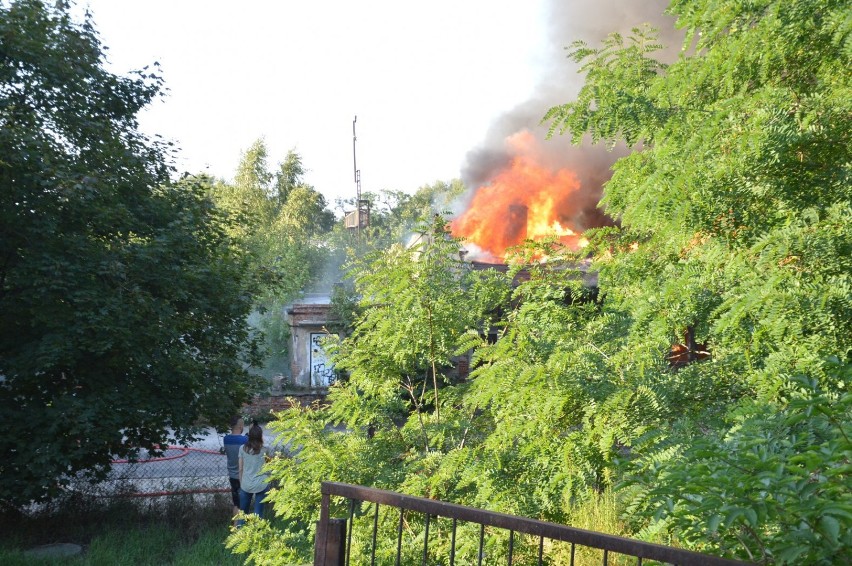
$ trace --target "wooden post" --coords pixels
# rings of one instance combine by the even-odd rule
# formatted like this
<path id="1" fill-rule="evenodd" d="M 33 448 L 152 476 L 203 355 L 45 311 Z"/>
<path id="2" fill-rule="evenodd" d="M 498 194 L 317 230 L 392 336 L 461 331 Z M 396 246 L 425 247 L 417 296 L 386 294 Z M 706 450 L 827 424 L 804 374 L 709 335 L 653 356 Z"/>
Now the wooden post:
<path id="1" fill-rule="evenodd" d="M 328 519 L 324 529 L 322 521 L 318 521 L 316 525 L 316 532 L 314 566 L 344 566 L 346 553 L 346 519 Z"/>

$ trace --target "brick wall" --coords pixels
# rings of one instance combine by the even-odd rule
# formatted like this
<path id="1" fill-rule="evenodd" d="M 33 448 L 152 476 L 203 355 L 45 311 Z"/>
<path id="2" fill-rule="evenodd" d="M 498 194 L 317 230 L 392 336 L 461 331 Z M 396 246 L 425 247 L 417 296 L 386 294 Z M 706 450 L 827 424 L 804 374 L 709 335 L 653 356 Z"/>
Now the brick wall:
<path id="1" fill-rule="evenodd" d="M 270 396 L 256 396 L 250 402 L 243 406 L 243 414 L 254 417 L 264 417 L 268 415 L 272 412 L 282 411 L 291 408 L 296 403 L 303 407 L 307 406 L 316 401 L 324 402 L 326 395 L 314 394 L 290 394 L 292 395 Z"/>

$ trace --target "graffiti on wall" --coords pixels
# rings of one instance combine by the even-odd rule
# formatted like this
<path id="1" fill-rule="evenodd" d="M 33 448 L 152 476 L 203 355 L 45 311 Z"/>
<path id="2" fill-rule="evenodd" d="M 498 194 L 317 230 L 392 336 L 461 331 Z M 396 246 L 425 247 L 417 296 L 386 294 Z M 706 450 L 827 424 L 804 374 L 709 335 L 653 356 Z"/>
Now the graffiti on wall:
<path id="1" fill-rule="evenodd" d="M 322 339 L 328 335 L 324 333 L 310 333 L 310 354 L 309 358 L 310 362 L 311 382 L 311 387 L 327 387 L 336 382 L 337 377 L 334 368 L 321 344 Z"/>

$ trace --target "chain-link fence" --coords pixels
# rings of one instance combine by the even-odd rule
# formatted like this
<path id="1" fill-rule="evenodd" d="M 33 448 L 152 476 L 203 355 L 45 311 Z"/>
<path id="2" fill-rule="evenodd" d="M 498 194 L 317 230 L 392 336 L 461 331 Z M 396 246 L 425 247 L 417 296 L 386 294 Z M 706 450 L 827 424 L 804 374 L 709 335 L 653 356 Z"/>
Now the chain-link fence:
<path id="1" fill-rule="evenodd" d="M 134 460 L 118 459 L 112 461 L 111 469 L 106 479 L 97 483 L 89 483 L 85 481 L 72 482 L 71 491 L 98 497 L 154 497 L 188 494 L 230 493 L 230 484 L 228 479 L 227 458 L 224 452 L 222 435 L 211 429 L 201 434 L 198 440 L 186 446 L 170 445 L 153 453 L 142 449 Z M 272 447 L 276 453 L 287 456 L 290 452 L 287 447 L 280 444 L 268 431 L 264 429 L 264 445 Z"/>
<path id="2" fill-rule="evenodd" d="M 221 450 L 190 446 L 170 446 L 155 455 L 143 451 L 135 461 L 121 460 L 113 460 L 111 472 L 105 481 L 90 487 L 103 496 L 129 496 L 148 497 L 194 493 L 230 492 L 226 458 Z"/>
<path id="3" fill-rule="evenodd" d="M 223 436 L 210 428 L 203 432 L 197 440 L 185 446 L 170 445 L 155 452 L 142 449 L 134 460 L 120 459 L 113 460 L 109 474 L 105 480 L 94 484 L 81 482 L 74 485 L 72 490 L 98 497 L 154 497 L 187 494 L 230 493 L 226 456 L 223 447 Z M 271 445 L 274 439 L 265 436 L 264 442 Z"/>

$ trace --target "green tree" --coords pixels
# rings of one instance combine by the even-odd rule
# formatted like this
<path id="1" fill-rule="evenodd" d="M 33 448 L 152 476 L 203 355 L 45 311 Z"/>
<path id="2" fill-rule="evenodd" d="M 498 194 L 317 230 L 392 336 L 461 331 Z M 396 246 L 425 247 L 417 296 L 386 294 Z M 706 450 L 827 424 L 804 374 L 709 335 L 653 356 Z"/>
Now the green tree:
<path id="1" fill-rule="evenodd" d="M 329 341 L 336 368 L 348 374 L 330 393 L 331 405 L 313 410 L 283 412 L 271 427 L 294 445 L 301 446 L 299 459 L 280 459 L 269 465 L 280 486 L 272 496 L 276 509 L 288 522 L 283 532 L 270 531 L 267 523 L 252 524 L 234 535 L 230 543 L 256 560 L 270 560 L 280 552 L 297 552 L 304 541 L 301 523 L 316 515 L 320 481 L 331 479 L 391 488 L 405 487 L 420 494 L 440 489 L 440 482 L 428 483 L 435 467 L 464 448 L 474 415 L 457 402 L 468 385 L 451 375 L 453 357 L 464 351 L 472 333 L 478 336 L 498 305 L 506 302 L 509 281 L 501 274 L 472 271 L 459 260 L 459 242 L 448 236 L 442 218 L 434 217 L 419 230 L 420 242 L 410 247 L 396 245 L 361 260 L 350 271 L 360 298 L 360 318 L 351 335 L 338 342 Z M 247 544 L 249 540 L 271 542 L 272 535 L 285 544 Z M 346 426 L 346 431 L 330 428 L 329 424 Z"/>
<path id="2" fill-rule="evenodd" d="M 849 431 L 827 428 L 811 410 L 801 410 L 816 395 L 840 423 L 849 422 L 849 372 L 833 372 L 833 355 L 847 365 L 852 347 L 852 194 L 849 181 L 851 141 L 850 26 L 847 2 L 826 0 L 760 1 L 675 1 L 669 7 L 687 33 L 683 55 L 669 67 L 653 59 L 657 39 L 651 30 L 637 30 L 628 38 L 612 34 L 599 49 L 575 43 L 571 56 L 582 64 L 587 80 L 576 101 L 550 109 L 551 132 L 569 132 L 577 142 L 585 135 L 610 145 L 623 138 L 635 151 L 617 163 L 602 202 L 609 214 L 621 220 L 621 228 L 599 231 L 596 237 L 601 286 L 607 293 L 608 308 L 621 310 L 629 321 L 620 358 L 652 376 L 670 343 L 682 340 L 688 327 L 711 350 L 712 360 L 686 368 L 693 379 L 729 382 L 732 399 L 726 406 L 695 395 L 684 419 L 681 404 L 661 433 L 635 437 L 629 461 L 639 471 L 634 511 L 653 520 L 668 519 L 649 528 L 671 527 L 673 535 L 698 547 L 764 561 L 824 563 L 849 554 L 849 539 L 837 535 L 850 530 L 852 515 L 848 500 L 838 501 L 841 516 L 815 523 L 808 509 L 822 508 L 838 495 L 831 484 L 848 482 Z M 684 478 L 697 470 L 725 480 L 731 489 L 715 494 L 719 515 L 694 504 L 706 494 L 665 478 Z M 765 493 L 786 493 L 786 518 L 766 510 Z M 793 498 L 788 485 L 809 476 L 816 484 L 801 501 Z M 757 454 L 731 456 L 732 446 L 752 447 L 760 435 L 767 441 Z M 664 395 L 684 370 L 668 377 L 657 369 L 659 389 Z M 794 523 L 811 532 L 785 541 L 786 526 Z M 765 475 L 766 457 L 781 466 L 779 475 Z M 745 489 L 756 476 L 767 489 Z M 691 508 L 689 529 L 680 513 Z M 808 433 L 812 442 L 793 437 Z M 814 385 L 803 389 L 801 378 Z M 789 442 L 776 442 L 789 433 Z"/>
<path id="3" fill-rule="evenodd" d="M 336 366 L 349 373 L 352 381 L 388 379 L 393 383 L 400 383 L 413 409 L 420 415 L 428 404 L 440 421 L 439 381 L 444 381 L 439 370 L 449 365 L 463 335 L 469 329 L 476 329 L 485 322 L 485 304 L 476 304 L 482 298 L 473 283 L 475 277 L 461 261 L 459 253 L 460 245 L 447 232 L 442 217 L 436 216 L 418 232 L 418 241 L 409 247 L 396 245 L 369 257 L 356 268 L 355 284 L 363 298 L 361 302 L 363 313 L 352 334 L 341 348 L 335 360 Z M 430 452 L 431 443 L 424 431 L 423 452 Z"/>
<path id="4" fill-rule="evenodd" d="M 268 152 L 264 140 L 258 139 L 245 151 L 237 168 L 234 184 L 219 183 L 215 186 L 213 194 L 218 206 L 233 218 L 238 230 L 234 235 L 240 238 L 245 249 L 252 257 L 255 270 L 265 275 L 264 296 L 288 300 L 316 283 L 325 260 L 323 236 L 333 228 L 335 219 L 323 196 L 312 187 L 304 183 L 301 157 L 291 149 L 282 165 L 273 188 L 272 183 L 273 176 L 268 167 Z"/>
<path id="5" fill-rule="evenodd" d="M 333 248 L 346 251 L 349 257 L 362 257 L 373 251 L 388 248 L 394 244 L 406 242 L 417 229 L 417 225 L 422 219 L 437 214 L 447 216 L 454 201 L 464 193 L 465 188 L 459 179 L 448 182 L 439 181 L 433 184 L 420 187 L 414 194 L 393 190 L 383 190 L 376 192 L 364 192 L 361 198 L 370 202 L 370 227 L 362 231 L 358 239 L 351 237 L 352 233 L 342 226 L 333 234 L 331 242 Z M 355 209 L 354 199 L 337 199 L 336 208 L 343 211 L 350 211 Z"/>
<path id="6" fill-rule="evenodd" d="M 235 186 L 247 194 L 254 194 L 253 198 L 259 199 L 263 197 L 269 198 L 272 194 L 273 189 L 272 184 L 273 175 L 269 172 L 268 163 L 268 151 L 264 139 L 256 139 L 242 155 L 235 176 Z"/>
<path id="7" fill-rule="evenodd" d="M 340 222 L 327 234 L 326 244 L 329 251 L 329 276 L 334 283 L 332 290 L 332 305 L 335 321 L 335 332 L 346 334 L 351 332 L 357 318 L 358 293 L 352 281 L 344 276 L 349 262 L 354 263 L 358 260 L 380 250 L 385 250 L 396 244 L 407 243 L 417 231 L 419 222 L 436 214 L 445 215 L 451 208 L 452 202 L 464 193 L 464 186 L 458 179 L 448 182 L 438 182 L 420 187 L 414 194 L 390 190 L 363 193 L 362 198 L 370 203 L 370 226 L 357 236 Z M 344 212 L 355 210 L 354 199 L 337 199 L 336 208 Z"/>
<path id="8" fill-rule="evenodd" d="M 284 161 L 279 164 L 279 168 L 275 175 L 275 193 L 280 203 L 284 203 L 288 198 L 291 191 L 298 186 L 303 185 L 302 180 L 306 171 L 303 165 L 301 156 L 292 148 L 285 157 Z"/>
<path id="9" fill-rule="evenodd" d="M 216 183 L 212 192 L 218 207 L 231 218 L 232 234 L 250 260 L 248 270 L 255 282 L 254 311 L 250 320 L 255 328 L 263 332 L 266 348 L 265 361 L 260 371 L 268 376 L 287 372 L 287 349 L 289 330 L 282 316 L 282 308 L 303 293 L 322 285 L 322 280 L 330 270 L 326 269 L 332 252 L 326 244 L 327 234 L 334 228 L 335 216 L 328 208 L 324 197 L 301 179 L 304 172 L 301 156 L 293 150 L 289 151 L 276 176 L 269 171 L 267 147 L 263 139 L 257 139 L 242 155 L 233 184 Z"/>
<path id="10" fill-rule="evenodd" d="M 3 428 L 11 432 L 0 443 L 0 500 L 15 505 L 52 497 L 78 473 L 97 478 L 107 471 L 112 458 L 132 456 L 139 447 L 157 450 L 156 445 L 189 438 L 200 419 L 219 423 L 239 409 L 249 390 L 243 363 L 256 361 L 244 321 L 250 307 L 242 259 L 226 234 L 227 224 L 207 197 L 208 184 L 192 177 L 170 184 L 167 147 L 147 139 L 137 129 L 136 114 L 160 92 L 161 78 L 146 69 L 124 78 L 104 71 L 102 47 L 90 19 L 75 24 L 63 2 L 52 8 L 37 0 L 23 0 L 0 6 L 0 258 L 0 412 Z"/>
<path id="11" fill-rule="evenodd" d="M 259 276 L 262 290 L 274 289 L 279 282 L 273 270 L 269 269 L 266 259 L 269 255 L 268 250 L 268 233 L 277 213 L 279 203 L 271 196 L 269 183 L 272 177 L 267 168 L 267 149 L 263 139 L 258 139 L 243 153 L 237 168 L 234 183 L 219 181 L 211 185 L 211 195 L 217 206 L 230 220 L 231 234 L 237 243 L 252 260 L 252 271 Z"/>
<path id="12" fill-rule="evenodd" d="M 647 514 L 665 519 L 653 527 L 673 529 L 681 539 L 701 546 L 709 538 L 721 547 L 747 554 L 752 561 L 797 564 L 833 564 L 849 562 L 852 537 L 848 528 L 852 506 L 852 494 L 849 490 L 848 466 L 851 450 L 849 416 L 852 394 L 846 393 L 839 398 L 822 390 L 815 380 L 800 376 L 789 385 L 798 388 L 797 395 L 786 403 L 743 402 L 731 413 L 731 428 L 699 436 L 674 457 L 658 452 L 656 459 L 644 459 L 632 483 L 642 486 L 633 504 Z M 833 360 L 832 377 L 849 381 L 852 366 Z"/>
<path id="13" fill-rule="evenodd" d="M 281 209 L 277 220 L 280 225 L 278 229 L 294 232 L 307 239 L 317 241 L 318 237 L 327 233 L 332 229 L 335 223 L 334 214 L 328 209 L 324 196 L 308 185 L 299 185 L 291 189 Z"/>
<path id="14" fill-rule="evenodd" d="M 512 301 L 501 300 L 498 284 L 456 293 L 446 270 L 427 271 L 398 247 L 355 271 L 356 291 L 362 294 L 353 334 L 339 345 L 339 365 L 350 372 L 349 381 L 334 389 L 331 407 L 293 411 L 273 426 L 304 450 L 270 467 L 281 483 L 275 505 L 289 521 L 315 517 L 321 480 L 347 481 L 570 523 L 579 504 L 616 483 L 633 532 L 643 537 L 765 563 L 828 563 L 849 558 L 852 514 L 849 492 L 850 352 L 852 348 L 852 231 L 850 227 L 850 25 L 847 2 L 827 0 L 758 1 L 676 0 L 670 8 L 688 35 L 681 58 L 668 66 L 652 58 L 659 47 L 654 31 L 637 28 L 630 37 L 611 35 L 599 49 L 576 43 L 571 54 L 583 67 L 587 80 L 576 101 L 549 110 L 550 130 L 611 145 L 625 139 L 634 151 L 616 164 L 602 203 L 621 224 L 589 233 L 593 262 L 549 244 L 526 244 L 516 252 Z M 487 315 L 467 300 L 493 294 L 503 311 L 496 342 L 468 320 L 458 341 L 428 330 L 429 305 Z M 430 382 L 433 339 L 440 337 L 458 352 L 472 350 L 474 370 L 468 382 L 437 387 Z M 259 544 L 252 558 L 282 549 L 296 553 L 310 538 L 296 522 L 285 530 L 281 545 Z M 240 549 L 264 540 L 257 524 L 231 538 Z M 370 544 L 370 533 L 355 529 L 353 554 Z M 670 349 L 678 342 L 690 364 L 678 367 Z M 598 294 L 582 283 L 582 272 L 597 274 Z M 458 538 L 462 554 L 472 538 L 462 529 Z M 414 518 L 405 536 L 422 536 Z M 437 557 L 443 543 L 438 536 L 431 546 Z M 349 431 L 342 434 L 327 425 L 343 423 Z M 438 329 L 454 328 L 448 315 Z M 390 213 L 387 225 L 401 226 Z"/>
<path id="15" fill-rule="evenodd" d="M 395 241 L 401 241 L 413 231 L 420 219 L 436 214 L 445 215 L 449 214 L 453 202 L 464 193 L 465 187 L 458 178 L 448 182 L 439 181 L 429 185 L 420 186 L 412 195 L 402 191 L 384 190 L 372 197 L 372 207 L 377 211 L 375 225 L 386 232 Z"/>

